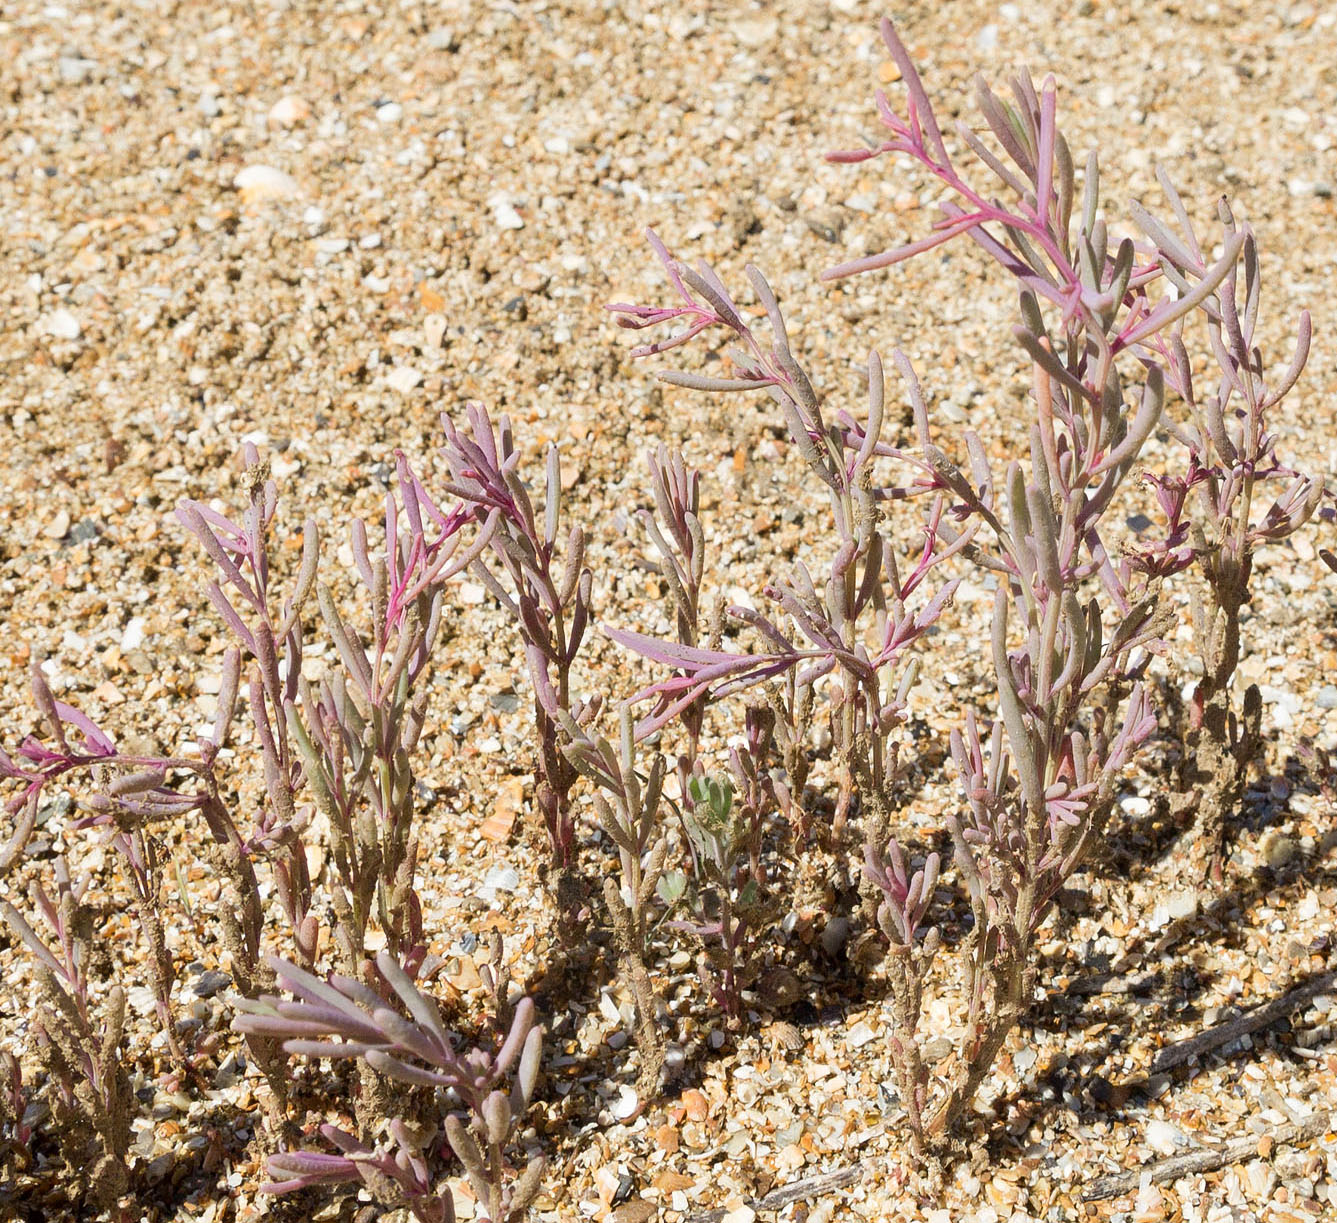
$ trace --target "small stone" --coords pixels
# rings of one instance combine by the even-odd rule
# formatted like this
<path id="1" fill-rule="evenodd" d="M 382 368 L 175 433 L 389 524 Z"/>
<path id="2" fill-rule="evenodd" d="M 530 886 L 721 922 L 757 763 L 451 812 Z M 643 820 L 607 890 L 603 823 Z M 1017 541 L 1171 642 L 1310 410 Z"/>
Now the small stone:
<path id="1" fill-rule="evenodd" d="M 156 996 L 153 990 L 145 986 L 133 986 L 126 990 L 126 998 L 130 1005 L 138 1014 L 146 1016 L 156 1013 Z"/>
<path id="2" fill-rule="evenodd" d="M 779 31 L 779 22 L 776 17 L 746 17 L 734 22 L 731 28 L 735 38 L 743 46 L 754 49 L 763 47 L 774 41 Z"/>
<path id="3" fill-rule="evenodd" d="M 688 1119 L 694 1121 L 704 1121 L 709 1113 L 709 1105 L 704 1095 L 699 1090 L 692 1088 L 683 1092 L 681 1098 Z"/>
<path id="4" fill-rule="evenodd" d="M 422 338 L 426 342 L 429 349 L 439 349 L 445 336 L 445 314 L 428 314 L 427 318 L 422 319 Z"/>
<path id="5" fill-rule="evenodd" d="M 1259 1140 L 1260 1158 L 1250 1161 L 1246 1166 L 1246 1176 L 1252 1191 L 1261 1202 L 1269 1199 L 1277 1186 L 1277 1176 L 1271 1165 L 1265 1162 L 1266 1156 L 1262 1156 L 1263 1141 Z"/>
<path id="6" fill-rule="evenodd" d="M 104 681 L 93 690 L 93 696 L 107 706 L 112 706 L 120 703 L 125 699 L 116 687 L 109 681 Z"/>
<path id="7" fill-rule="evenodd" d="M 390 387 L 402 394 L 407 394 L 413 391 L 422 381 L 422 373 L 408 366 L 396 366 L 385 379 Z"/>
<path id="8" fill-rule="evenodd" d="M 137 616 L 131 619 L 123 631 L 119 646 L 119 648 L 123 655 L 140 648 L 144 642 L 146 622 L 145 617 Z"/>
<path id="9" fill-rule="evenodd" d="M 893 60 L 884 60 L 879 64 L 878 75 L 879 81 L 883 84 L 889 84 L 900 80 L 902 75 L 900 68 Z"/>
<path id="10" fill-rule="evenodd" d="M 396 102 L 388 102 L 377 107 L 376 116 L 379 122 L 388 124 L 398 122 L 403 116 L 403 106 Z"/>
<path id="11" fill-rule="evenodd" d="M 487 872 L 484 881 L 484 887 L 509 892 L 513 891 L 519 886 L 519 873 L 513 866 L 493 866 Z"/>
<path id="12" fill-rule="evenodd" d="M 823 928 L 820 939 L 823 950 L 829 957 L 837 957 L 849 938 L 849 922 L 845 917 L 838 916 L 830 919 Z"/>
<path id="13" fill-rule="evenodd" d="M 226 973 L 214 970 L 207 970 L 200 974 L 192 984 L 191 989 L 198 998 L 211 998 L 231 984 L 231 977 Z"/>
<path id="14" fill-rule="evenodd" d="M 216 95 L 211 92 L 206 92 L 201 95 L 198 104 L 199 111 L 207 118 L 217 118 L 221 113 L 221 105 Z"/>
<path id="15" fill-rule="evenodd" d="M 63 539 L 69 531 L 71 523 L 71 517 L 68 511 L 62 509 L 55 515 L 43 530 L 43 534 L 48 538 L 56 540 Z"/>
<path id="16" fill-rule="evenodd" d="M 58 61 L 58 70 L 62 79 L 65 83 L 78 85 L 86 81 L 96 67 L 96 62 L 79 56 L 61 56 Z"/>
<path id="17" fill-rule="evenodd" d="M 1337 709 L 1337 686 L 1325 685 L 1317 692 L 1316 703 L 1319 708 L 1327 710 Z"/>
<path id="18" fill-rule="evenodd" d="M 846 1036 L 847 1046 L 852 1049 L 857 1049 L 870 1042 L 876 1038 L 876 1033 L 866 1022 L 860 1021 L 850 1028 Z"/>
<path id="19" fill-rule="evenodd" d="M 935 1038 L 927 1042 L 923 1049 L 924 1060 L 930 1064 L 940 1062 L 952 1052 L 954 1042 L 949 1038 L 944 1036 Z"/>
<path id="20" fill-rule="evenodd" d="M 488 206 L 492 210 L 494 221 L 498 228 L 505 230 L 517 230 L 524 227 L 524 220 L 517 211 L 509 195 L 504 192 L 497 192 L 488 198 Z"/>
<path id="21" fill-rule="evenodd" d="M 842 212 L 834 208 L 825 208 L 805 214 L 803 219 L 809 230 L 824 240 L 833 244 L 840 241 L 845 225 L 845 218 Z"/>
<path id="22" fill-rule="evenodd" d="M 1196 892 L 1189 890 L 1174 893 L 1168 898 L 1167 907 L 1170 918 L 1174 920 L 1183 920 L 1196 914 L 1198 910 L 1198 898 Z"/>
<path id="23" fill-rule="evenodd" d="M 43 322 L 43 329 L 54 338 L 64 340 L 77 340 L 81 334 L 81 324 L 74 314 L 67 309 L 59 308 L 44 317 Z"/>
<path id="24" fill-rule="evenodd" d="M 276 102 L 271 108 L 268 114 L 268 124 L 273 127 L 291 127 L 306 122 L 311 116 L 311 107 L 304 99 L 296 95 L 287 95 Z"/>
<path id="25" fill-rule="evenodd" d="M 757 1214 L 749 1205 L 743 1204 L 725 1214 L 720 1223 L 754 1223 Z"/>
<path id="26" fill-rule="evenodd" d="M 614 1117 L 621 1121 L 628 1120 L 638 1112 L 640 1105 L 639 1097 L 634 1089 L 626 1084 L 620 1088 L 617 1100 L 613 1104 L 611 1110 Z"/>
<path id="27" fill-rule="evenodd" d="M 1260 851 L 1267 865 L 1274 870 L 1283 869 L 1294 862 L 1300 856 L 1300 847 L 1297 841 L 1290 837 L 1270 829 L 1264 836 L 1260 845 Z"/>
<path id="28" fill-rule="evenodd" d="M 1181 1147 L 1188 1145 L 1189 1140 L 1178 1128 L 1160 1119 L 1154 1119 L 1147 1125 L 1144 1137 L 1146 1144 L 1158 1153 L 1167 1156 L 1173 1154 Z"/>
<path id="29" fill-rule="evenodd" d="M 249 204 L 281 201 L 293 199 L 300 195 L 300 189 L 296 181 L 288 174 L 272 166 L 258 164 L 245 167 L 234 178 L 234 186 L 240 193 L 244 202 Z"/>

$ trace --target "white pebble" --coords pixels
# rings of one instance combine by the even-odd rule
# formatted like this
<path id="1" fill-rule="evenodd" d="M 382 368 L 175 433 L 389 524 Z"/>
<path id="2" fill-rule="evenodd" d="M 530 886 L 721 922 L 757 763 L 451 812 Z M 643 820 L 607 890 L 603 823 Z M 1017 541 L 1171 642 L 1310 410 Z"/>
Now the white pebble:
<path id="1" fill-rule="evenodd" d="M 387 377 L 387 384 L 393 389 L 402 394 L 407 394 L 414 390 L 422 381 L 422 373 L 408 366 L 396 366 Z"/>
<path id="2" fill-rule="evenodd" d="M 389 102 L 377 107 L 376 116 L 381 123 L 396 123 L 403 117 L 403 106 L 396 102 Z"/>
<path id="3" fill-rule="evenodd" d="M 495 222 L 499 229 L 516 230 L 523 228 L 524 221 L 516 210 L 509 195 L 504 192 L 497 192 L 488 198 L 488 206 L 492 210 Z"/>
<path id="4" fill-rule="evenodd" d="M 278 100 L 269 111 L 268 121 L 271 126 L 280 127 L 290 127 L 304 122 L 311 117 L 311 106 L 302 98 L 295 95 L 288 95 Z"/>
<path id="5" fill-rule="evenodd" d="M 425 344 L 428 349 L 435 349 L 440 348 L 445 334 L 447 324 L 444 316 L 438 313 L 431 313 L 424 318 L 422 326 Z"/>
<path id="6" fill-rule="evenodd" d="M 875 1039 L 876 1034 L 866 1022 L 860 1021 L 850 1028 L 846 1036 L 846 1042 L 849 1048 L 854 1049 L 859 1048 Z"/>
<path id="7" fill-rule="evenodd" d="M 234 185 L 246 203 L 254 203 L 292 199 L 300 195 L 300 189 L 296 181 L 288 174 L 272 166 L 260 164 L 245 167 L 235 176 Z"/>
<path id="8" fill-rule="evenodd" d="M 124 629 L 120 642 L 120 649 L 123 653 L 137 649 L 144 643 L 146 620 L 143 616 L 136 616 L 131 619 Z"/>
<path id="9" fill-rule="evenodd" d="M 779 20 L 774 17 L 747 17 L 734 22 L 732 26 L 732 32 L 739 43 L 746 47 L 756 49 L 767 45 L 775 39 L 779 30 Z"/>
<path id="10" fill-rule="evenodd" d="M 1158 1119 L 1153 1119 L 1147 1126 L 1145 1133 L 1146 1144 L 1160 1154 L 1169 1156 L 1181 1147 L 1188 1145 L 1189 1140 L 1177 1127 Z"/>
<path id="11" fill-rule="evenodd" d="M 66 340 L 74 340 L 79 338 L 82 329 L 79 321 L 68 309 L 60 308 L 45 316 L 44 323 L 44 330 L 54 338 Z"/>

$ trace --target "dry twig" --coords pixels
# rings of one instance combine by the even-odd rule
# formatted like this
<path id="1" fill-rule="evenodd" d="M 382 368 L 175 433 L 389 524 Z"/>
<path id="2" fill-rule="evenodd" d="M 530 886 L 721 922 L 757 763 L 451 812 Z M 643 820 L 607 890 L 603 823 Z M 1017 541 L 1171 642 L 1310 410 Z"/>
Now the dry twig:
<path id="1" fill-rule="evenodd" d="M 1302 1121 L 1274 1127 L 1260 1134 L 1234 1140 L 1215 1146 L 1172 1156 L 1151 1165 L 1140 1166 L 1093 1182 L 1083 1197 L 1087 1202 L 1114 1198 L 1138 1189 L 1145 1178 L 1152 1184 L 1166 1183 L 1186 1174 L 1212 1171 L 1244 1160 L 1258 1153 L 1260 1140 L 1270 1137 L 1275 1145 L 1294 1145 L 1310 1140 L 1327 1131 L 1337 1114 L 1327 1112 L 1316 1114 Z"/>
<path id="2" fill-rule="evenodd" d="M 1267 1027 L 1283 1018 L 1316 996 L 1325 992 L 1337 981 L 1337 971 L 1323 974 L 1291 990 L 1270 1002 L 1255 1008 L 1236 1018 L 1213 1027 L 1191 1038 L 1163 1048 L 1151 1066 L 1151 1074 L 1161 1073 L 1186 1063 L 1197 1057 L 1228 1044 L 1241 1037 Z"/>

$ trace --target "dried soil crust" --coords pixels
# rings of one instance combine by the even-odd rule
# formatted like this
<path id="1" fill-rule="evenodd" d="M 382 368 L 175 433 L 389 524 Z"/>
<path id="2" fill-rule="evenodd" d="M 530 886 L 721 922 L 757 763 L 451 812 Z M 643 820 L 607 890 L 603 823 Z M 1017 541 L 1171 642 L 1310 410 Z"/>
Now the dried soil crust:
<path id="1" fill-rule="evenodd" d="M 531 454 L 555 439 L 569 471 L 568 509 L 590 525 L 601 615 L 652 632 L 669 629 L 631 508 L 649 500 L 639 452 L 658 438 L 682 444 L 705 475 L 708 539 L 731 600 L 757 599 L 768 567 L 815 548 L 823 508 L 764 403 L 718 403 L 654 385 L 599 306 L 662 293 L 639 231 L 651 223 L 682 257 L 709 257 L 732 285 L 749 259 L 765 267 L 788 310 L 796 350 L 834 402 L 860 403 L 858 369 L 870 344 L 907 349 L 945 426 L 969 420 L 997 450 L 1023 425 L 1025 377 L 1006 341 L 1011 292 L 963 248 L 832 289 L 814 282 L 820 268 L 923 232 L 933 217 L 931 184 L 898 166 L 827 167 L 819 153 L 875 135 L 870 90 L 892 82 L 868 5 L 828 3 L 335 5 L 54 6 L 19 0 L 0 16 L 0 165 L 4 475 L 0 482 L 0 729 L 7 744 L 33 728 L 24 667 L 45 656 L 52 686 L 124 739 L 183 746 L 213 711 L 223 630 L 201 597 L 202 561 L 168 517 L 179 497 L 228 496 L 242 439 L 269 444 L 291 528 L 312 513 L 327 531 L 326 571 L 343 581 L 349 515 L 376 517 L 397 446 L 430 472 L 436 414 L 475 397 L 512 414 Z M 1270 1026 L 1162 1070 L 1164 1049 L 1330 972 L 1337 885 L 1330 813 L 1296 757 L 1301 733 L 1337 745 L 1337 601 L 1308 535 L 1261 558 L 1244 679 L 1263 685 L 1268 760 L 1240 818 L 1226 893 L 1196 898 L 1181 886 L 1187 852 L 1157 813 L 1168 761 L 1153 751 L 1124 798 L 1112 883 L 1088 878 L 1054 925 L 1042 979 L 1048 995 L 997 1063 L 964 1159 L 936 1189 L 914 1178 L 892 1096 L 879 982 L 824 952 L 816 902 L 769 952 L 803 987 L 759 994 L 745 1033 L 726 1033 L 698 995 L 691 961 L 665 958 L 656 970 L 688 1049 L 688 1076 L 623 1124 L 625 1086 L 636 1081 L 622 998 L 611 985 L 552 1016 L 550 1085 L 531 1137 L 552 1159 L 538 1218 L 681 1219 L 714 1209 L 737 1221 L 777 1187 L 868 1161 L 869 1175 L 778 1208 L 790 1219 L 1315 1219 L 1337 1212 L 1337 1139 L 1307 1132 L 1291 1147 L 1275 1136 L 1337 1106 L 1334 991 L 1312 992 Z M 894 15 L 944 116 L 968 104 L 969 76 L 1025 63 L 1055 72 L 1073 146 L 1101 142 L 1108 200 L 1156 197 L 1152 161 L 1162 159 L 1200 219 L 1224 191 L 1257 229 L 1269 272 L 1263 336 L 1270 357 L 1283 359 L 1298 306 L 1311 307 L 1318 332 L 1309 369 L 1280 428 L 1296 462 L 1331 475 L 1336 461 L 1337 25 L 1322 5 L 961 4 L 904 6 Z M 551 936 L 528 819 L 527 707 L 512 637 L 482 588 L 465 584 L 438 674 L 422 785 L 427 925 L 452 966 L 461 1024 L 481 1008 L 475 937 L 500 927 L 520 981 L 537 986 Z M 245 1129 L 258 1116 L 251 1080 L 230 1073 L 224 1033 L 214 1080 L 174 1092 L 160 1086 L 150 1003 L 132 994 L 146 1218 L 245 1219 L 312 1208 L 258 1197 Z M 964 596 L 915 695 L 922 781 L 899 816 L 912 837 L 931 838 L 955 795 L 941 756 L 958 708 L 990 699 L 974 652 L 981 601 Z M 60 848 L 94 874 L 109 953 L 131 963 L 142 954 L 115 854 L 71 833 L 59 801 L 46 810 L 35 857 L 0 889 L 17 900 Z M 220 967 L 193 826 L 158 833 L 200 894 L 172 930 L 184 1005 L 222 1034 L 230 1016 L 206 975 Z M 1253 1138 L 1252 1155 L 1082 1205 L 1098 1178 L 1220 1142 Z M 0 1043 L 27 1045 L 23 955 L 5 935 Z M 645 672 L 600 643 L 583 682 L 614 697 L 631 691 Z M 949 980 L 931 1013 L 947 1029 L 954 1019 Z M 333 1080 L 315 1067 L 294 1072 L 314 1095 Z"/>

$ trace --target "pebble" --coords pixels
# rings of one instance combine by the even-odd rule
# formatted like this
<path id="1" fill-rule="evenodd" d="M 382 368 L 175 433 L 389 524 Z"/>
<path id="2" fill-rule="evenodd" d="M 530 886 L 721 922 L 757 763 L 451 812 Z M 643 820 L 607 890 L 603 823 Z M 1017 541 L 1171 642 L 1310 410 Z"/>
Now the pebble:
<path id="1" fill-rule="evenodd" d="M 1275 870 L 1282 869 L 1294 862 L 1300 856 L 1300 846 L 1296 840 L 1274 830 L 1268 830 L 1262 839 L 1259 848 L 1267 865 Z"/>
<path id="2" fill-rule="evenodd" d="M 61 509 L 56 514 L 48 523 L 42 533 L 48 538 L 56 540 L 62 539 L 68 534 L 71 524 L 71 516 L 68 511 Z"/>
<path id="3" fill-rule="evenodd" d="M 447 322 L 443 314 L 431 313 L 424 318 L 422 326 L 426 349 L 439 349 L 442 345 L 447 327 Z"/>
<path id="4" fill-rule="evenodd" d="M 1181 1130 L 1167 1122 L 1159 1119 L 1153 1119 L 1147 1125 L 1144 1135 L 1144 1139 L 1147 1145 L 1160 1154 L 1168 1156 L 1190 1142 Z"/>
<path id="5" fill-rule="evenodd" d="M 860 1021 L 848 1030 L 845 1041 L 850 1049 L 857 1049 L 870 1042 L 876 1038 L 876 1034 L 867 1022 Z"/>
<path id="6" fill-rule="evenodd" d="M 271 108 L 268 114 L 268 123 L 274 127 L 291 127 L 306 122 L 311 116 L 311 107 L 302 97 L 295 95 L 287 95 L 276 102 Z"/>
<path id="7" fill-rule="evenodd" d="M 844 947 L 848 940 L 850 925 L 848 919 L 843 916 L 835 916 L 826 922 L 821 934 L 820 939 L 823 950 L 829 956 L 836 957 Z"/>
<path id="8" fill-rule="evenodd" d="M 396 102 L 388 102 L 377 107 L 376 116 L 379 122 L 387 124 L 398 122 L 403 116 L 403 106 Z"/>
<path id="9" fill-rule="evenodd" d="M 138 649 L 143 645 L 145 637 L 146 618 L 142 616 L 136 616 L 131 618 L 123 630 L 119 644 L 122 655 Z"/>
<path id="10" fill-rule="evenodd" d="M 512 866 L 493 866 L 487 871 L 484 881 L 484 887 L 509 892 L 513 891 L 519 886 L 519 878 L 518 871 Z"/>
<path id="11" fill-rule="evenodd" d="M 777 17 L 743 17 L 732 24 L 731 31 L 739 43 L 748 48 L 756 49 L 766 46 L 775 40 L 779 31 L 779 22 Z"/>
<path id="12" fill-rule="evenodd" d="M 138 1013 L 146 1016 L 156 1013 L 156 997 L 152 989 L 146 986 L 131 986 L 126 991 L 126 999 L 130 1006 Z"/>
<path id="13" fill-rule="evenodd" d="M 64 308 L 60 308 L 43 317 L 43 330 L 54 338 L 71 341 L 78 339 L 82 331 L 81 323 L 72 312 Z"/>
<path id="14" fill-rule="evenodd" d="M 499 228 L 505 230 L 518 230 L 524 227 L 524 220 L 517 211 L 509 194 L 502 192 L 495 192 L 488 198 L 488 206 L 492 211 L 495 224 Z"/>
<path id="15" fill-rule="evenodd" d="M 255 164 L 243 168 L 232 182 L 247 204 L 283 201 L 297 198 L 301 193 L 297 181 L 285 172 L 269 165 Z"/>
<path id="16" fill-rule="evenodd" d="M 402 394 L 407 394 L 414 390 L 422 382 L 423 376 L 419 371 L 408 366 L 396 366 L 385 379 L 390 387 Z"/>
<path id="17" fill-rule="evenodd" d="M 97 66 L 95 61 L 77 56 L 61 56 L 58 61 L 58 70 L 62 79 L 65 83 L 77 85 L 85 82 Z"/>
<path id="18" fill-rule="evenodd" d="M 1337 709 L 1337 686 L 1326 685 L 1319 689 L 1315 699 L 1318 708 L 1328 710 Z"/>
<path id="19" fill-rule="evenodd" d="M 192 984 L 191 989 L 198 998 L 210 998 L 231 984 L 231 978 L 227 973 L 215 970 L 206 970 L 199 975 Z"/>
<path id="20" fill-rule="evenodd" d="M 621 1121 L 625 1121 L 635 1115 L 639 1107 L 640 1103 L 637 1093 L 633 1088 L 627 1085 L 620 1086 L 618 1097 L 611 1107 L 611 1111 L 614 1117 Z"/>

